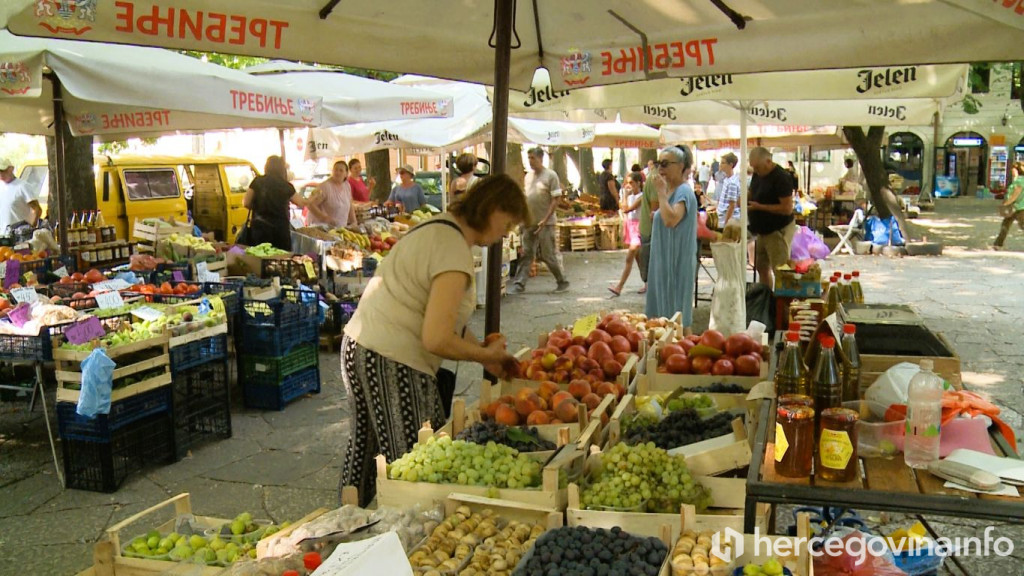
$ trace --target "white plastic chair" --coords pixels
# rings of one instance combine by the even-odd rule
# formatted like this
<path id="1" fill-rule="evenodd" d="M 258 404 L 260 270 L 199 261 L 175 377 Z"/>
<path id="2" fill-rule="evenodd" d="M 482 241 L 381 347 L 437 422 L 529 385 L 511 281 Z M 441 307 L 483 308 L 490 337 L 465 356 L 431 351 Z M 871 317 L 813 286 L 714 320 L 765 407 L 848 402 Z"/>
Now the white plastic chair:
<path id="1" fill-rule="evenodd" d="M 850 241 L 854 238 L 861 238 L 863 234 L 862 226 L 865 220 L 865 216 L 863 210 L 858 207 L 855 211 L 848 225 L 833 225 L 828 228 L 839 236 L 839 242 L 831 252 L 830 255 L 836 255 L 842 253 L 854 255 L 855 251 Z"/>

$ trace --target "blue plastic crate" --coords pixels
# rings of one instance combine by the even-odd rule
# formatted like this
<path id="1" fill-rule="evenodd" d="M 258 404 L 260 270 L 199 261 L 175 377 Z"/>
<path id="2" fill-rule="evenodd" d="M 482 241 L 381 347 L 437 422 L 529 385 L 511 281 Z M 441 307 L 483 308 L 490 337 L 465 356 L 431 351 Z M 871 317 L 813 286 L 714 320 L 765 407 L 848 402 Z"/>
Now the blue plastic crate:
<path id="1" fill-rule="evenodd" d="M 246 354 L 275 357 L 283 356 L 289 353 L 294 347 L 304 344 L 318 342 L 319 335 L 316 319 L 299 321 L 279 327 L 267 326 L 247 326 L 243 325 L 237 333 L 237 347 L 240 355 Z"/>
<path id="2" fill-rule="evenodd" d="M 76 410 L 77 404 L 70 402 L 57 402 L 57 413 L 60 438 L 68 440 L 79 440 L 89 442 L 110 442 L 114 432 L 130 424 L 155 414 L 170 414 L 172 405 L 172 391 L 170 385 L 162 387 L 123 399 L 111 403 L 110 413 L 90 418 L 77 414 Z"/>
<path id="3" fill-rule="evenodd" d="M 220 296 L 224 304 L 226 315 L 231 319 L 237 316 L 241 308 L 242 294 L 242 283 L 238 282 L 203 282 L 203 294 L 213 296 Z"/>
<path id="4" fill-rule="evenodd" d="M 291 375 L 278 385 L 267 385 L 244 382 L 243 386 L 244 404 L 249 408 L 272 410 L 283 410 L 288 403 L 306 394 L 313 393 L 318 394 L 321 389 L 319 368 L 313 367 Z"/>
<path id="5" fill-rule="evenodd" d="M 176 375 L 182 371 L 214 361 L 223 360 L 227 355 L 227 334 L 220 334 L 170 348 L 170 363 L 172 374 Z"/>

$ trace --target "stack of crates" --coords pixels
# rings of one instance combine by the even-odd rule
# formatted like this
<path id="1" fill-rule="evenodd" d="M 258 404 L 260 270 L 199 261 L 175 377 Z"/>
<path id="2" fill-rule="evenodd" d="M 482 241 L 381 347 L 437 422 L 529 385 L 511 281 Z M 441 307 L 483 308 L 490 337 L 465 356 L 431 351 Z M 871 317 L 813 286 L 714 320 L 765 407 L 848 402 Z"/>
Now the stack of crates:
<path id="1" fill-rule="evenodd" d="M 180 459 L 185 457 L 192 448 L 206 440 L 230 438 L 232 434 L 230 410 L 230 393 L 228 373 L 229 362 L 227 326 L 221 325 L 209 330 L 211 335 L 195 339 L 184 338 L 186 342 L 175 345 L 175 338 L 171 339 L 170 362 L 173 378 L 173 417 L 176 457 Z"/>
<path id="2" fill-rule="evenodd" d="M 244 300 L 240 313 L 237 345 L 239 361 L 239 377 L 243 385 L 244 404 L 249 408 L 281 410 L 290 402 L 308 393 L 320 393 L 319 354 L 319 298 L 316 292 L 303 288 L 283 287 L 280 297 L 270 300 Z"/>

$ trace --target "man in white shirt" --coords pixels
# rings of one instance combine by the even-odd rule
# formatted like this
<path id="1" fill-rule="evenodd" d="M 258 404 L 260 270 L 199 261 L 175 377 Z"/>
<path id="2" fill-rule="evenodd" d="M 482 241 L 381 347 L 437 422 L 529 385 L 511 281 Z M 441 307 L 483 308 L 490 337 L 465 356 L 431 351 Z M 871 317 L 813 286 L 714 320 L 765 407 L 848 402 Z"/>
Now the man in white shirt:
<path id="1" fill-rule="evenodd" d="M 710 167 L 704 162 L 702 162 L 699 168 L 698 173 L 698 180 L 704 193 L 707 194 L 708 190 L 708 184 L 710 179 L 711 173 Z"/>
<path id="2" fill-rule="evenodd" d="M 42 215 L 42 211 L 37 197 L 28 187 L 25 182 L 15 177 L 13 164 L 8 158 L 0 158 L 0 182 L 4 182 L 0 189 L 0 235 L 8 235 L 9 227 L 20 222 L 26 222 L 34 227 Z"/>
<path id="3" fill-rule="evenodd" d="M 557 282 L 555 292 L 564 292 L 568 290 L 569 284 L 565 277 L 555 243 L 555 211 L 557 200 L 561 195 L 560 181 L 554 171 L 543 166 L 544 151 L 539 147 L 528 150 L 528 159 L 530 168 L 525 177 L 525 188 L 532 221 L 521 226 L 523 254 L 519 261 L 515 278 L 508 291 L 513 294 L 525 292 L 525 285 L 529 277 L 529 268 L 535 257 L 540 261 L 546 264 Z"/>

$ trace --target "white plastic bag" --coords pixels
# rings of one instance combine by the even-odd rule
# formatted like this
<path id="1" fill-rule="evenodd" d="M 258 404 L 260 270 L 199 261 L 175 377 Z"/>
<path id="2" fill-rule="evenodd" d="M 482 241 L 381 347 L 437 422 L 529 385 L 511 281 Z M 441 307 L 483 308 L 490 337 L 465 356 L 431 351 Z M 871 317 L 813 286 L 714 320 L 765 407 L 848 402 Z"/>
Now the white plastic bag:
<path id="1" fill-rule="evenodd" d="M 746 325 L 745 274 L 745 247 L 738 243 L 713 243 L 710 245 L 718 276 L 715 284 L 711 305 L 710 328 L 727 335 L 743 331 Z"/>
<path id="2" fill-rule="evenodd" d="M 908 396 L 907 392 L 910 380 L 921 370 L 917 364 L 904 362 L 892 366 L 882 374 L 878 378 L 865 392 L 865 399 L 886 407 L 895 404 L 906 405 Z"/>

